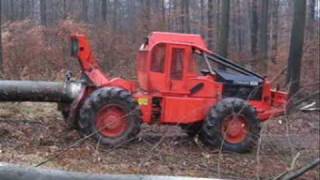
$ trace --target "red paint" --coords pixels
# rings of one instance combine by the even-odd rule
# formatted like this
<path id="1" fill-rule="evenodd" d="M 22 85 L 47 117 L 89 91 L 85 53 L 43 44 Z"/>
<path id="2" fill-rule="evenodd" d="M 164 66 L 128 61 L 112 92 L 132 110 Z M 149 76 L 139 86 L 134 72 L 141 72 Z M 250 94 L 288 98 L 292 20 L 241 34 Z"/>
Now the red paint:
<path id="1" fill-rule="evenodd" d="M 189 124 L 201 121 L 205 119 L 210 109 L 222 99 L 223 84 L 217 81 L 215 76 L 209 75 L 207 76 L 199 75 L 193 55 L 194 50 L 203 52 L 212 53 L 208 48 L 203 38 L 199 35 L 154 32 L 149 37 L 149 41 L 141 46 L 137 56 L 137 82 L 128 81 L 120 78 L 110 78 L 103 73 L 94 56 L 88 40 L 84 35 L 75 35 L 71 38 L 79 42 L 79 51 L 77 55 L 83 71 L 88 77 L 92 83 L 95 89 L 102 87 L 119 87 L 128 90 L 141 103 L 140 106 L 143 116 L 144 123 L 151 124 L 157 122 L 164 124 Z M 263 96 L 262 100 L 248 102 L 257 109 L 259 120 L 265 121 L 272 117 L 278 116 L 284 112 L 284 107 L 287 102 L 287 95 L 286 93 L 273 90 L 270 81 L 266 80 L 263 86 Z M 191 94 L 191 89 L 199 85 L 204 86 Z M 233 125 L 238 126 L 240 120 L 236 121 L 230 121 L 232 128 Z M 113 113 L 120 115 L 119 111 L 113 109 Z M 104 112 L 108 114 L 108 109 Z M 108 117 L 101 119 L 109 119 Z M 233 134 L 232 130 L 229 134 Z"/>
<path id="2" fill-rule="evenodd" d="M 222 125 L 221 128 L 222 131 L 224 136 L 224 140 L 228 142 L 228 143 L 237 144 L 242 142 L 247 138 L 249 130 L 248 129 L 248 125 L 246 120 L 244 117 L 237 115 L 231 115 L 224 120 Z"/>
<path id="3" fill-rule="evenodd" d="M 128 123 L 126 113 L 119 107 L 115 105 L 105 105 L 97 114 L 96 123 L 96 127 L 98 131 L 102 134 L 107 137 L 118 137 L 122 135 L 127 129 L 128 127 Z"/>

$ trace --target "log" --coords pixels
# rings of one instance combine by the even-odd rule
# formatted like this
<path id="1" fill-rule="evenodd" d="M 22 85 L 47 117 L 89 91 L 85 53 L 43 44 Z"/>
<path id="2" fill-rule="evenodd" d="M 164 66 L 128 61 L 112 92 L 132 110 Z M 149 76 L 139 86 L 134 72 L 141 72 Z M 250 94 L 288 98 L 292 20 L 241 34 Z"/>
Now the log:
<path id="1" fill-rule="evenodd" d="M 49 102 L 66 103 L 70 103 L 78 96 L 80 92 L 83 87 L 81 83 L 77 82 L 57 82 L 35 81 L 0 81 L 0 102 L 24 102 L 28 101 L 33 102 Z"/>
<path id="2" fill-rule="evenodd" d="M 36 180 L 34 179 L 41 180 L 57 180 L 55 179 L 64 180 L 107 180 L 105 179 L 112 180 L 209 180 L 206 178 L 200 178 L 180 177 L 158 176 L 131 175 L 110 175 L 106 174 L 102 175 L 70 172 L 58 170 L 42 169 L 39 168 L 21 167 L 4 163 L 0 163 L 0 174 L 1 180 Z"/>

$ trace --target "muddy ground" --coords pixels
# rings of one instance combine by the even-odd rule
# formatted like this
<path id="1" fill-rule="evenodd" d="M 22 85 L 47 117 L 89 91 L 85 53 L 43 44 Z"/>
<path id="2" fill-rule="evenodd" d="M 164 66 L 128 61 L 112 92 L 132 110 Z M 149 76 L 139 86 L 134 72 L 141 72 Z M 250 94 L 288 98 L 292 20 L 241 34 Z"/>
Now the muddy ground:
<path id="1" fill-rule="evenodd" d="M 156 126 L 145 126 L 140 134 L 138 139 L 120 148 L 112 149 L 100 145 L 89 139 L 81 144 L 75 143 L 81 138 L 76 131 L 67 128 L 59 112 L 55 111 L 57 106 L 50 104 L 16 103 L 14 104 L 0 104 L 0 161 L 18 164 L 34 166 L 57 154 L 61 156 L 49 160 L 40 167 L 45 167 L 76 171 L 100 173 L 125 174 L 140 174 L 173 175 L 204 177 L 217 177 L 237 179 L 255 179 L 259 177 L 263 179 L 272 179 L 289 168 L 293 159 L 299 152 L 295 167 L 300 167 L 319 156 L 319 137 L 320 127 L 319 113 L 295 113 L 290 116 L 288 121 L 283 117 L 264 123 L 260 149 L 248 154 L 220 153 L 216 150 L 205 147 L 196 139 L 189 138 L 178 127 Z M 301 179 L 319 179 L 319 167 L 305 174 Z"/>

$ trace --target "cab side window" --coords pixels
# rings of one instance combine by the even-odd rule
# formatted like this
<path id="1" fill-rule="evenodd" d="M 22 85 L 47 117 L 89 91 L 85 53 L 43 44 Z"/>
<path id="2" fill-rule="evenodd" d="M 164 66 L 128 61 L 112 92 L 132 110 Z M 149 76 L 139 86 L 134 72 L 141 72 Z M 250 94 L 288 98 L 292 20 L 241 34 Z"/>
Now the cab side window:
<path id="1" fill-rule="evenodd" d="M 172 61 L 171 70 L 170 75 L 171 73 L 171 79 L 176 80 L 182 80 L 183 78 L 184 61 L 184 57 L 185 53 L 184 49 L 183 49 L 176 48 L 172 49 Z"/>
<path id="2" fill-rule="evenodd" d="M 166 52 L 166 48 L 165 44 L 158 44 L 153 50 L 152 54 L 151 67 L 151 71 L 156 72 L 162 73 L 164 72 L 165 58 Z"/>

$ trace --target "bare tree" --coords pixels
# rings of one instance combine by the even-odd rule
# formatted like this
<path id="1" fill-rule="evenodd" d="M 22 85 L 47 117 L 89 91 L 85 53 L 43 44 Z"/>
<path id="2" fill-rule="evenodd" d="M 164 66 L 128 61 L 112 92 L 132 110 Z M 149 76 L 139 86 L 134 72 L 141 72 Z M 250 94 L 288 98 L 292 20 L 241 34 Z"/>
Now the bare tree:
<path id="1" fill-rule="evenodd" d="M 3 68 L 2 69 L 3 65 L 3 61 L 2 48 L 2 32 L 1 28 L 2 20 L 1 21 L 2 17 L 2 0 L 0 0 L 0 75 L 1 75 Z"/>
<path id="2" fill-rule="evenodd" d="M 272 51 L 271 58 L 272 62 L 276 62 L 278 47 L 278 42 L 279 20 L 278 13 L 279 15 L 279 9 L 280 1 L 278 0 L 273 0 L 272 3 Z"/>
<path id="3" fill-rule="evenodd" d="M 258 33 L 258 1 L 256 0 L 251 0 L 251 33 L 251 53 L 254 59 L 255 59 L 257 55 L 257 51 Z"/>
<path id="4" fill-rule="evenodd" d="M 83 21 L 88 22 L 89 20 L 88 14 L 89 6 L 89 1 L 87 0 L 82 0 L 82 15 L 81 13 L 82 19 Z"/>
<path id="5" fill-rule="evenodd" d="M 214 13 L 213 8 L 213 0 L 208 0 L 208 33 L 207 31 L 208 37 L 208 45 L 211 50 L 213 47 L 213 11 Z"/>
<path id="6" fill-rule="evenodd" d="M 46 27 L 47 23 L 47 1 L 45 0 L 40 0 L 40 19 L 41 25 L 45 25 Z"/>
<path id="7" fill-rule="evenodd" d="M 230 10 L 230 0 L 224 0 L 222 3 L 222 12 L 221 21 L 221 25 L 219 28 L 218 48 L 218 50 L 219 54 L 225 57 L 229 56 L 228 55 L 228 50 L 229 32 L 229 28 Z"/>
<path id="8" fill-rule="evenodd" d="M 306 16 L 306 0 L 294 0 L 294 16 L 292 28 L 291 32 L 290 53 L 289 51 L 288 65 L 287 80 L 290 84 L 290 90 L 289 90 L 291 95 L 295 93 L 299 90 L 300 84 L 301 59 L 302 59 L 303 52 L 304 36 L 304 32 Z"/>
<path id="9" fill-rule="evenodd" d="M 261 10 L 260 33 L 260 44 L 259 42 L 260 48 L 260 59 L 261 57 L 260 68 L 261 72 L 265 74 L 267 73 L 268 61 L 268 22 L 269 4 L 269 0 L 262 0 L 261 3 Z"/>
<path id="10" fill-rule="evenodd" d="M 102 14 L 102 18 L 104 22 L 107 22 L 107 12 L 108 4 L 108 0 L 101 0 L 102 2 L 102 6 L 101 7 L 102 11 L 101 9 Z"/>

